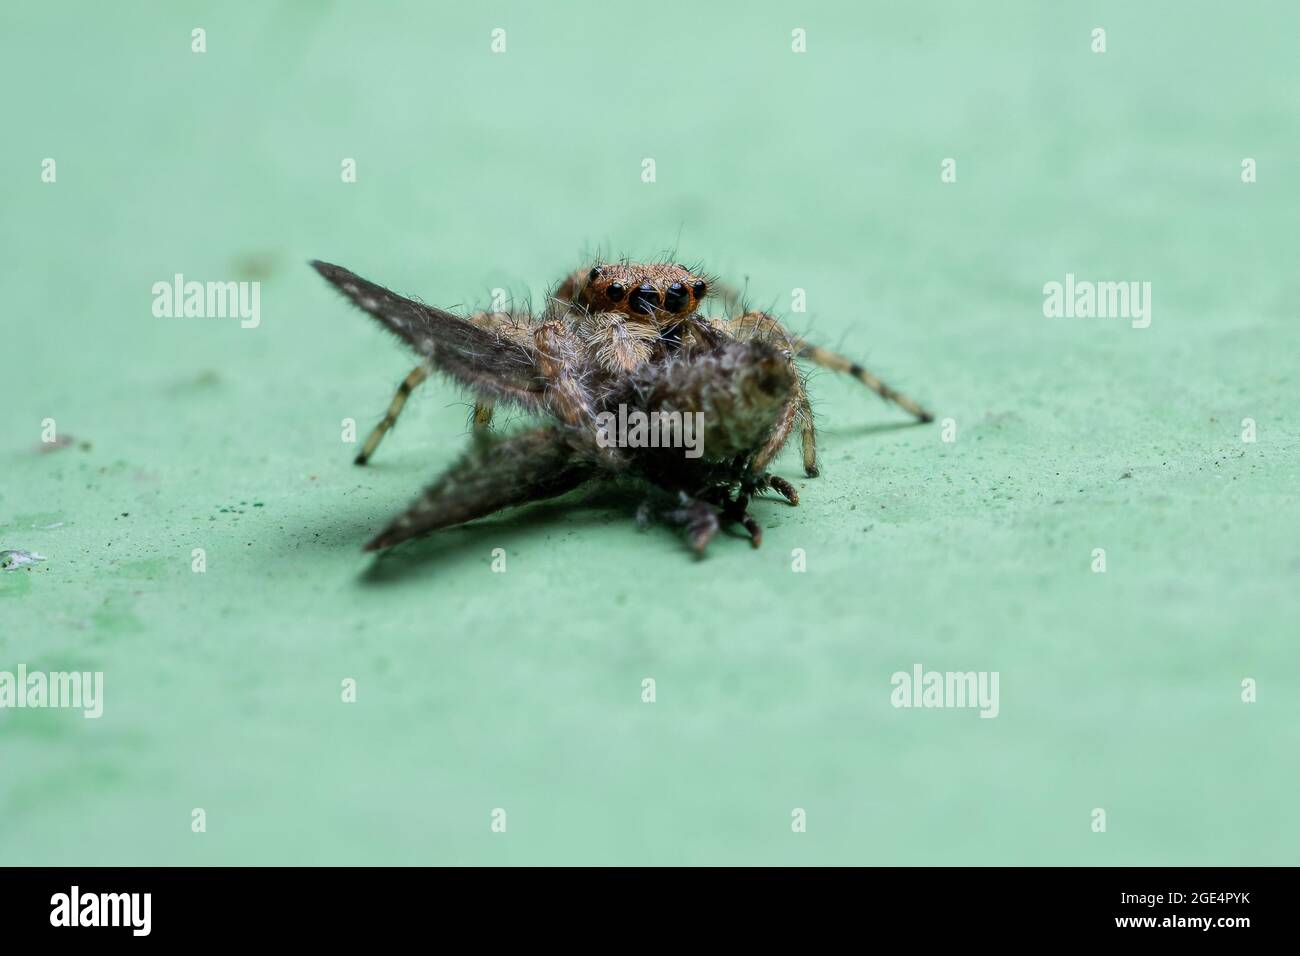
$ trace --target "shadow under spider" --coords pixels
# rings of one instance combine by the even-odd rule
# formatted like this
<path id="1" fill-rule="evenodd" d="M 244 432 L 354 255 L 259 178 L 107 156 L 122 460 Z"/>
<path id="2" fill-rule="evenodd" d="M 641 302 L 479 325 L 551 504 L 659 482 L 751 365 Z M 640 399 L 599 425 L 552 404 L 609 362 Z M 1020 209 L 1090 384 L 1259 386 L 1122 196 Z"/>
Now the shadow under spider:
<path id="1" fill-rule="evenodd" d="M 645 499 L 645 492 L 638 498 L 636 490 L 609 484 L 594 483 L 557 498 L 516 507 L 505 512 L 434 532 L 378 553 L 358 579 L 363 586 L 382 586 L 394 584 L 434 563 L 482 559 L 497 547 L 507 547 L 513 540 L 537 535 L 539 527 L 549 525 L 567 532 L 614 522 L 624 524 L 629 535 L 656 530 L 679 546 L 683 561 L 700 560 L 704 555 L 693 555 L 679 531 L 656 517 L 644 528 L 638 528 L 635 518 L 638 504 Z M 719 536 L 748 541 L 748 534 L 738 527 L 726 525 L 719 532 Z M 788 507 L 787 502 L 773 494 L 753 500 Z"/>
<path id="2" fill-rule="evenodd" d="M 497 547 L 506 547 L 515 539 L 536 535 L 539 528 L 546 525 L 566 531 L 618 521 L 623 522 L 634 532 L 635 498 L 615 487 L 594 485 L 570 492 L 556 498 L 515 507 L 501 514 L 478 519 L 465 524 L 438 530 L 377 554 L 358 579 L 365 586 L 381 586 L 395 583 L 435 562 L 462 562 L 482 558 Z"/>
<path id="3" fill-rule="evenodd" d="M 639 502 L 633 490 L 616 484 L 594 482 L 559 497 L 512 508 L 505 512 L 436 531 L 377 554 L 358 579 L 364 586 L 382 586 L 396 583 L 435 562 L 475 560 L 519 538 L 536 534 L 539 528 L 548 525 L 567 531 L 624 520 L 630 532 L 635 530 L 634 518 Z M 822 432 L 845 438 L 863 437 L 919 427 L 930 423 L 915 421 L 904 421 L 831 429 Z M 719 537 L 746 538 L 746 534 L 737 528 L 725 526 Z M 680 534 L 656 520 L 650 524 L 679 539 Z M 756 498 L 761 501 L 775 498 Z"/>

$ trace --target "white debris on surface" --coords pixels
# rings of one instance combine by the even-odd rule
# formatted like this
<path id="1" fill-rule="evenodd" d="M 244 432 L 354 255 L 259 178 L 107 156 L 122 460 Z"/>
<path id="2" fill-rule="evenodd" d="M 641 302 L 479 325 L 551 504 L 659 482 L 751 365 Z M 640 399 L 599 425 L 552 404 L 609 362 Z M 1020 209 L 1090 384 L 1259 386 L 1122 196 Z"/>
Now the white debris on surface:
<path id="1" fill-rule="evenodd" d="M 0 570 L 13 570 L 45 560 L 44 556 L 37 553 L 19 549 L 0 550 Z"/>

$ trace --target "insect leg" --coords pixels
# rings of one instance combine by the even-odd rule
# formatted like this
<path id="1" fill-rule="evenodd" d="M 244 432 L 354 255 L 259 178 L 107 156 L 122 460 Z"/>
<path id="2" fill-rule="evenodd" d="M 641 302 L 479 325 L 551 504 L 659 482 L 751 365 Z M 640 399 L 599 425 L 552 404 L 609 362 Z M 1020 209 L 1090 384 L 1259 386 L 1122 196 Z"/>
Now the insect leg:
<path id="1" fill-rule="evenodd" d="M 779 476 L 769 475 L 766 478 L 766 485 L 779 493 L 793 506 L 799 505 L 799 496 L 797 491 L 789 481 Z"/>
<path id="2" fill-rule="evenodd" d="M 761 546 L 762 538 L 762 528 L 748 512 L 748 495 L 740 495 L 724 509 L 722 516 L 723 520 L 741 524 L 750 536 L 752 547 L 757 548 Z"/>
<path id="3" fill-rule="evenodd" d="M 682 493 L 679 500 L 679 507 L 664 513 L 664 519 L 685 529 L 688 541 L 697 555 L 703 553 L 708 544 L 717 533 L 720 527 L 718 511 L 715 506 Z"/>

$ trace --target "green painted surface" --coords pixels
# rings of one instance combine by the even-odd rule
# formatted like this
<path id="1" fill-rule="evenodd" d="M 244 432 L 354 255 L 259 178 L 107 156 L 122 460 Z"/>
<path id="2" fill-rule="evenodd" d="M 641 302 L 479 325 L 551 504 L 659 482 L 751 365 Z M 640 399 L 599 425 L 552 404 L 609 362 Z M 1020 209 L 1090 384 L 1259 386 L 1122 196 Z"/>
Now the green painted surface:
<path id="1" fill-rule="evenodd" d="M 5 89 L 0 546 L 45 554 L 37 569 L 0 572 L 0 669 L 103 671 L 103 718 L 50 709 L 0 712 L 0 863 L 1299 863 L 1296 805 L 1299 748 L 1296 217 L 1300 205 L 1295 8 L 1289 4 L 911 4 L 886 12 L 848 3 L 793 13 L 783 4 L 571 4 L 500 4 L 478 13 L 451 4 L 143 6 L 129 15 L 83 4 L 4 4 L 0 73 Z M 760 503 L 764 548 L 727 537 L 696 563 L 667 530 L 635 531 L 632 501 L 576 498 L 435 536 L 372 568 L 358 546 L 459 451 L 466 438 L 466 398 L 444 382 L 423 389 L 369 471 L 353 467 L 340 421 L 374 422 L 412 360 L 304 265 L 318 256 L 436 304 L 485 304 L 494 286 L 534 296 L 595 247 L 645 258 L 673 245 L 786 312 L 794 287 L 808 292 L 794 327 L 859 359 L 956 422 L 955 443 L 826 372 L 813 377 L 826 468 L 797 509 Z M 1000 673 L 1000 714 L 892 708 L 890 675 L 913 666 Z M 1066 276 L 1152 282 L 1152 324 L 1044 317 L 1042 286 Z M 153 317 L 151 286 L 178 273 L 199 281 L 261 279 L 261 322 Z M 44 418 L 85 446 L 37 452 Z M 1258 160 L 1258 183 L 1240 182 L 1242 157 Z M 491 28 L 507 29 L 507 53 L 489 52 Z M 208 52 L 190 52 L 192 27 L 206 27 Z M 807 29 L 808 53 L 790 52 L 792 28 Z M 943 158 L 957 158 L 958 182 L 940 183 Z M 358 182 L 341 183 L 342 158 L 357 159 Z M 1108 52 L 1089 51 L 1095 26 L 1107 28 Z M 57 183 L 40 182 L 43 158 L 57 159 Z M 791 573 L 791 549 L 807 551 L 807 573 Z M 489 831 L 496 807 L 509 812 L 506 834 Z M 1092 808 L 1107 810 L 1107 833 L 1091 832 Z M 506 549 L 507 573 L 491 572 L 491 549 Z M 357 680 L 357 703 L 340 702 L 343 679 Z M 207 833 L 191 833 L 192 809 L 207 811 Z M 792 809 L 807 810 L 807 833 L 791 832 Z M 1240 701 L 1244 678 L 1258 681 L 1258 702 Z M 640 702 L 644 677 L 657 680 L 657 702 Z M 656 159 L 657 182 L 640 182 L 644 157 Z M 799 477 L 793 448 L 777 471 Z"/>

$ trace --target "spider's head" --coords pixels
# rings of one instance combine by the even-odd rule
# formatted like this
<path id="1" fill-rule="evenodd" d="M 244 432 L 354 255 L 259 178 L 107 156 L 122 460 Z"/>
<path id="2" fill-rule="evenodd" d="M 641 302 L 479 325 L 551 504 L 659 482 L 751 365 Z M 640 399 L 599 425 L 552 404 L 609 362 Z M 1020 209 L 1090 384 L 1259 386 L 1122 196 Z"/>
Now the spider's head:
<path id="1" fill-rule="evenodd" d="M 587 274 L 585 282 L 579 294 L 579 302 L 591 311 L 610 312 L 648 316 L 658 325 L 671 325 L 696 311 L 710 290 L 707 279 L 693 273 L 679 264 L 661 264 L 618 263 L 594 266 Z"/>

